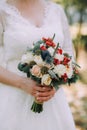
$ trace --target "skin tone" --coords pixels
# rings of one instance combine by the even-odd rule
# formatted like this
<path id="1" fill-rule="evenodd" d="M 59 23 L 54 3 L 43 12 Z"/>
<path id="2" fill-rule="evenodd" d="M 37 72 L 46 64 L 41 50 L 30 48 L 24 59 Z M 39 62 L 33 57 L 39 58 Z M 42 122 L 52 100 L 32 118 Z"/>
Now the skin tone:
<path id="1" fill-rule="evenodd" d="M 44 86 L 42 87 L 43 86 L 38 86 L 34 81 L 29 78 L 22 77 L 12 72 L 11 72 L 4 68 L 0 66 L 0 82 L 11 86 L 12 88 L 12 86 L 18 88 L 35 97 L 38 102 L 44 102 L 50 100 L 54 95 L 56 91 L 54 88 L 52 88 Z M 27 19 L 31 20 L 31 22 L 34 21 L 35 26 L 41 26 L 41 24 L 43 24 L 44 11 L 45 1 L 43 0 L 15 0 L 15 2 L 9 0 L 10 4 L 14 4 L 18 9 L 21 12 L 22 16 L 26 18 Z M 39 10 L 40 15 L 38 20 L 38 16 L 36 19 L 36 17 L 38 13 Z M 40 11 L 41 7 L 42 9 L 40 13 Z M 31 8 L 34 7 L 36 8 Z"/>
<path id="2" fill-rule="evenodd" d="M 10 0 L 7 2 L 13 5 L 15 5 L 15 6 L 23 17 L 28 20 L 29 20 L 29 22 L 33 23 L 35 26 L 40 27 L 42 24 L 43 26 L 44 17 L 45 13 L 46 1 L 44 0 Z"/>

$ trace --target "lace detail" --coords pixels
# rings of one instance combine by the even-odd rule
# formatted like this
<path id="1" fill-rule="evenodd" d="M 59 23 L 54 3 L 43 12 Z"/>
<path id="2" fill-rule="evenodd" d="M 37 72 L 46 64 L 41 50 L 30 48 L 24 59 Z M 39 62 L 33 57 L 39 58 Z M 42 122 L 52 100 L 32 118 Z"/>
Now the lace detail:
<path id="1" fill-rule="evenodd" d="M 46 30 L 45 30 L 48 36 L 49 36 L 50 32 L 47 30 L 49 28 L 51 31 L 51 35 L 52 37 L 53 33 L 57 33 L 55 40 L 56 41 L 58 42 L 58 39 L 62 47 L 63 44 L 63 50 L 64 48 L 65 52 L 69 52 L 72 57 L 73 57 L 73 53 L 72 44 L 69 31 L 69 27 L 67 23 L 67 19 L 65 15 L 64 11 L 60 5 L 55 4 L 52 2 L 47 2 L 46 6 L 45 7 L 45 11 L 43 25 L 40 27 L 35 26 L 35 25 L 30 22 L 25 18 L 22 16 L 20 12 L 16 7 L 5 2 L 1 2 L 0 5 L 0 10 L 4 11 L 9 17 L 6 18 L 8 18 L 8 22 L 12 27 L 12 29 L 14 25 L 14 29 L 17 25 L 18 28 L 16 28 L 17 30 L 20 26 L 20 30 L 21 29 L 23 25 L 25 29 L 26 26 L 26 32 L 31 29 L 31 32 L 33 27 L 33 30 L 39 31 L 39 29 L 41 34 L 43 33 L 42 29 L 44 30 L 46 27 Z M 37 31 L 36 33 L 38 33 Z"/>
<path id="2" fill-rule="evenodd" d="M 18 9 L 14 6 L 7 3 L 5 3 L 8 9 L 9 9 L 17 15 L 20 15 L 20 13 Z M 10 13 L 10 12 L 9 11 L 9 13 Z"/>
<path id="3" fill-rule="evenodd" d="M 4 59 L 3 61 L 4 57 L 4 51 L 3 38 L 3 27 L 1 22 L 0 24 L 0 65 L 4 67 L 6 67 L 6 64 Z"/>
<path id="4" fill-rule="evenodd" d="M 51 2 L 48 1 L 45 6 L 44 9 L 44 16 L 42 25 L 39 27 L 38 27 L 32 23 L 26 18 L 22 16 L 21 12 L 13 5 L 11 5 L 5 2 L 1 2 L 1 6 L 0 6 L 2 10 L 6 12 L 6 13 L 10 15 L 15 16 L 23 22 L 23 23 L 31 25 L 37 28 L 41 28 L 45 25 L 46 21 L 47 18 L 49 14 L 49 10 L 51 5 Z"/>

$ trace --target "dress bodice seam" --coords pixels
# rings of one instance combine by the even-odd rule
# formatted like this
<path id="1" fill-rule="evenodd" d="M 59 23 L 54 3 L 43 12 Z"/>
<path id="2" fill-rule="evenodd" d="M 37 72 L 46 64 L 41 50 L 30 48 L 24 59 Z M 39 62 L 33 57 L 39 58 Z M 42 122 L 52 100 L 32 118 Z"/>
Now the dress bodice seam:
<path id="1" fill-rule="evenodd" d="M 44 27 L 49 14 L 49 10 L 51 6 L 51 2 L 47 2 L 46 6 L 44 8 L 44 16 L 42 25 L 40 26 L 39 27 L 29 21 L 30 20 L 22 16 L 21 12 L 17 9 L 18 8 L 13 5 L 11 5 L 7 3 L 4 4 L 7 6 L 8 10 L 9 9 L 14 13 L 16 17 L 17 17 L 24 23 L 28 25 L 30 25 L 38 29 L 40 29 Z"/>

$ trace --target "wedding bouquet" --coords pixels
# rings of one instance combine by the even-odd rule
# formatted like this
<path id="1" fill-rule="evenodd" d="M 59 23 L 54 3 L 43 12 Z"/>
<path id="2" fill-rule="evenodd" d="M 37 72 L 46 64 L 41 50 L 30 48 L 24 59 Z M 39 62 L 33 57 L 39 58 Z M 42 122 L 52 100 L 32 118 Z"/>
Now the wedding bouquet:
<path id="1" fill-rule="evenodd" d="M 68 53 L 64 53 L 64 52 L 60 46 L 59 43 L 57 44 L 53 42 L 55 36 L 54 34 L 53 38 L 43 38 L 35 43 L 34 43 L 32 48 L 28 48 L 26 52 L 22 57 L 20 63 L 18 64 L 18 68 L 21 72 L 22 71 L 27 74 L 27 77 L 29 77 L 37 83 L 42 86 L 53 87 L 57 90 L 58 89 L 60 85 L 68 83 L 70 85 L 72 83 L 76 82 L 76 81 L 78 78 L 78 72 L 76 67 L 78 66 L 78 65 L 72 62 L 72 58 Z M 39 112 L 43 111 L 43 103 L 39 103 L 35 98 L 35 100 L 31 108 L 31 111 L 41 113 Z"/>

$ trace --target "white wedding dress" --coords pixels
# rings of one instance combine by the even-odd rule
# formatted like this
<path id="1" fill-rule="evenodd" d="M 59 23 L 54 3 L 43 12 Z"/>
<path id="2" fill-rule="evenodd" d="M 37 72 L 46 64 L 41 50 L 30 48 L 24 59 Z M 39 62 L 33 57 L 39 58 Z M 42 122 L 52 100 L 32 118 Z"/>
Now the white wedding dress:
<path id="1" fill-rule="evenodd" d="M 59 42 L 62 48 L 71 55 L 73 56 L 72 45 L 70 37 L 69 30 L 66 17 L 63 10 L 60 5 L 55 4 L 51 2 L 47 2 L 47 6 L 45 10 L 45 13 L 43 25 L 41 27 L 37 27 L 24 18 L 20 13 L 17 8 L 4 2 L 0 2 L 0 65 L 9 70 L 22 76 L 26 76 L 18 70 L 17 67 L 22 55 L 26 50 L 27 46 L 31 47 L 33 43 L 34 42 L 38 40 L 42 37 L 52 37 L 55 32 L 56 36 L 54 42 Z M 42 113 L 38 114 L 33 113 L 30 109 L 33 102 L 33 97 L 29 95 L 23 91 L 14 87 L 8 86 L 4 84 L 0 84 L 0 130 L 75 130 L 75 127 L 70 109 L 66 100 L 66 98 L 62 88 L 60 88 L 52 99 L 44 103 L 44 110 Z"/>

